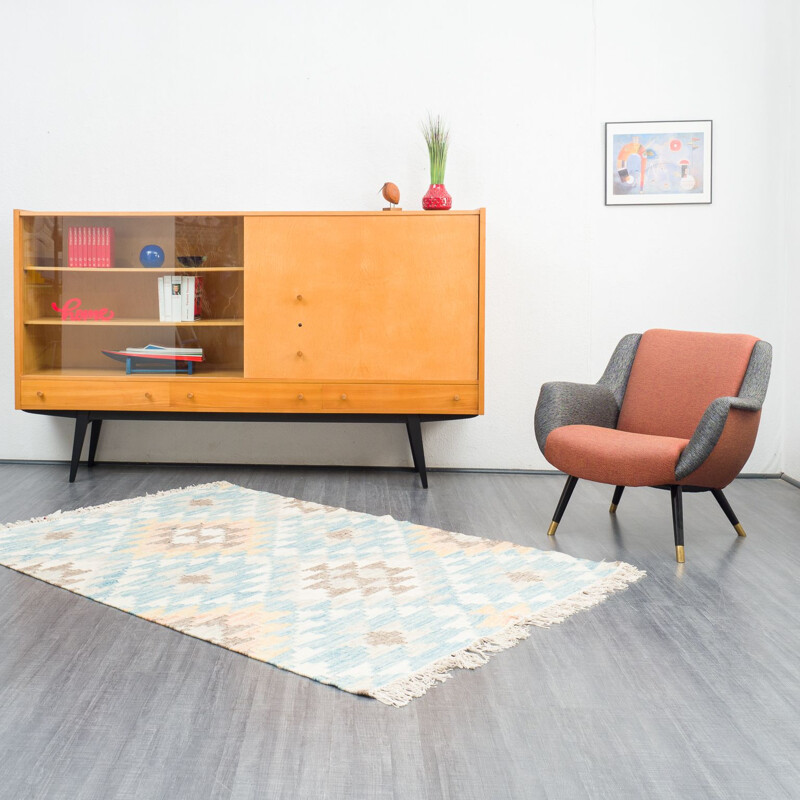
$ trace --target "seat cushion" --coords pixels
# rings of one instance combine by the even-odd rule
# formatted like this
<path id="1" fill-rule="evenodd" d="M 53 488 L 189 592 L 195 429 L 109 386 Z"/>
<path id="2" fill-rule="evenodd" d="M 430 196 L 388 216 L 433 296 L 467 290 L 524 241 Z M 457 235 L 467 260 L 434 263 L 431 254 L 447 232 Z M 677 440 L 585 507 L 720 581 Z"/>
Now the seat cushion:
<path id="1" fill-rule="evenodd" d="M 679 456 L 688 443 L 688 439 L 644 434 L 586 425 L 571 425 L 557 428 L 550 433 L 545 443 L 545 456 L 550 463 L 567 474 L 583 479 L 623 486 L 651 486 L 675 483 L 675 469 Z"/>
<path id="2" fill-rule="evenodd" d="M 651 435 L 690 438 L 709 404 L 718 397 L 738 395 L 757 338 L 749 335 L 691 332 L 655 329 L 647 331 L 642 335 L 631 370 L 617 425 L 620 430 Z"/>

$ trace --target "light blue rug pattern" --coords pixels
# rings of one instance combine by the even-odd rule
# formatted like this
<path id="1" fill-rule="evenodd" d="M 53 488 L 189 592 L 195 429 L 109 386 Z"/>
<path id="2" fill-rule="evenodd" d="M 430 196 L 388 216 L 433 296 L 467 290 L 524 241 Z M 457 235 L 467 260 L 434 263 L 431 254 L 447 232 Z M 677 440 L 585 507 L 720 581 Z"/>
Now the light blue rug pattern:
<path id="1" fill-rule="evenodd" d="M 596 603 L 645 574 L 623 562 L 595 562 L 535 549 L 308 502 L 219 482 L 68 512 L 0 528 L 0 563 L 127 612 L 344 690 L 399 706 L 418 696 L 457 667 L 473 668 L 486 662 L 491 653 L 510 647 L 528 635 L 528 625 L 547 626 Z"/>

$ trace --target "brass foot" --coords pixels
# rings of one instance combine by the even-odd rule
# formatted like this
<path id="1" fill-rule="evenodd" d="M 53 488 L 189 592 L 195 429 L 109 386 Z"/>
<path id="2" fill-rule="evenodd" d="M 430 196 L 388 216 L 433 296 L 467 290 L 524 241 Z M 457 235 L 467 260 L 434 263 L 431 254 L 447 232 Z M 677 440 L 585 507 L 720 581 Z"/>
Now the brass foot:
<path id="1" fill-rule="evenodd" d="M 613 503 L 612 502 L 609 509 L 609 513 L 613 514 L 616 513 L 617 508 L 617 504 Z"/>
<path id="2" fill-rule="evenodd" d="M 685 563 L 684 545 L 679 545 L 675 547 L 676 553 L 676 561 L 679 563 Z"/>
<path id="3" fill-rule="evenodd" d="M 547 532 L 548 536 L 550 536 L 554 535 L 559 524 L 558 522 L 552 521 L 551 522 L 549 528 Z"/>
<path id="4" fill-rule="evenodd" d="M 746 533 L 741 524 L 737 523 L 734 527 L 737 533 L 740 537 L 746 537 Z"/>

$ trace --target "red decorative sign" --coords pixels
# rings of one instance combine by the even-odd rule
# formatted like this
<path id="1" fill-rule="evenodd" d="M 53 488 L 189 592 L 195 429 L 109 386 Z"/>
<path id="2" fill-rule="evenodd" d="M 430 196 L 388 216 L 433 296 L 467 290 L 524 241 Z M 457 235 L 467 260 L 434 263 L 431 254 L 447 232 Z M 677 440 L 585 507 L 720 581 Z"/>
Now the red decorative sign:
<path id="1" fill-rule="evenodd" d="M 59 308 L 55 302 L 51 304 L 52 308 L 61 315 L 62 320 L 73 320 L 77 321 L 94 320 L 100 321 L 113 319 L 115 313 L 107 308 L 95 309 L 84 309 L 80 308 L 82 301 L 76 297 L 70 299 L 65 302 L 63 308 Z"/>

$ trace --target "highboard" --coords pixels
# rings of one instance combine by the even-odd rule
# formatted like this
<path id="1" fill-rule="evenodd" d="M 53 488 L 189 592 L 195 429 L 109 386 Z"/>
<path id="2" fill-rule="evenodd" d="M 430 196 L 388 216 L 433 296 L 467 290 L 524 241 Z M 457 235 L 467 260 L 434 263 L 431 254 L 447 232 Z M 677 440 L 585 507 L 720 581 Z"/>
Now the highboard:
<path id="1" fill-rule="evenodd" d="M 14 211 L 16 408 L 27 411 L 76 419 L 69 481 L 74 481 L 87 430 L 91 424 L 88 464 L 94 464 L 102 420 L 122 419 L 405 422 L 415 467 L 427 487 L 421 422 L 472 417 L 483 413 L 485 208 L 472 211 L 119 213 Z M 131 354 L 150 345 L 174 350 Z"/>

